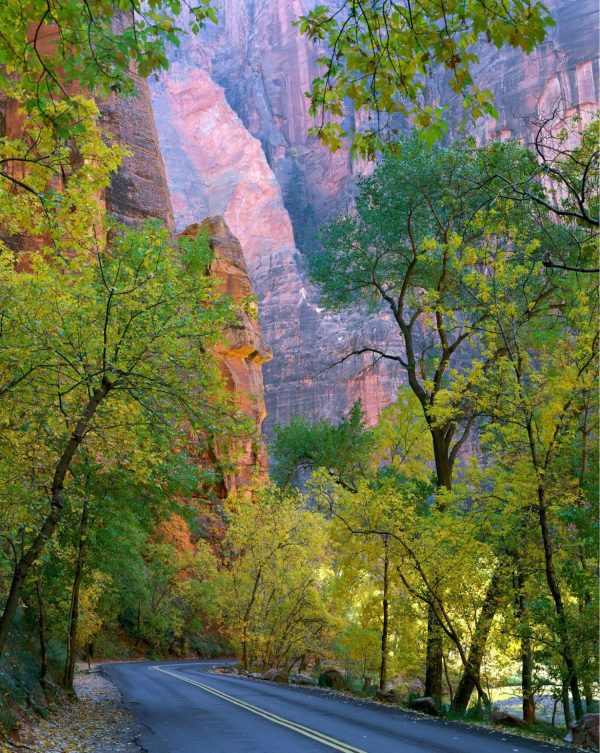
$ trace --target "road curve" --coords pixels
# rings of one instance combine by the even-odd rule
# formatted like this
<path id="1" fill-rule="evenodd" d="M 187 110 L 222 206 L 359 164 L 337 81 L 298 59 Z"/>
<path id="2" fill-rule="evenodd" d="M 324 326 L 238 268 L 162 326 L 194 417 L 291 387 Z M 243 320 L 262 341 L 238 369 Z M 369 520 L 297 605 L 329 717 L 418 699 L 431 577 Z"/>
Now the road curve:
<path id="1" fill-rule="evenodd" d="M 315 689 L 279 685 L 228 676 L 210 674 L 205 671 L 212 662 L 142 662 L 104 665 L 104 672 L 120 690 L 126 705 L 142 729 L 137 743 L 148 753 L 330 753 L 335 750 L 347 753 L 546 753 L 566 750 L 553 744 L 533 742 L 509 734 L 429 718 L 359 700 L 331 696 Z"/>

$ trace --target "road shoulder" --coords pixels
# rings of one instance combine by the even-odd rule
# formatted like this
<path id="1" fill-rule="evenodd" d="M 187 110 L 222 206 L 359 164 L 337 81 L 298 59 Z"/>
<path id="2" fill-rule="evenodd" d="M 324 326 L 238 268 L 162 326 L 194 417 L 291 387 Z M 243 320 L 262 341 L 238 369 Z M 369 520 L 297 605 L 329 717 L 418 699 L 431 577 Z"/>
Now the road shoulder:
<path id="1" fill-rule="evenodd" d="M 97 669 L 76 674 L 74 682 L 76 698 L 50 710 L 46 719 L 35 719 L 29 724 L 21 723 L 19 743 L 13 746 L 9 743 L 0 744 L 0 752 L 43 751 L 47 753 L 61 753 L 72 750 L 81 753 L 142 753 L 142 749 L 135 743 L 140 729 L 122 703 L 121 694 L 115 685 Z"/>

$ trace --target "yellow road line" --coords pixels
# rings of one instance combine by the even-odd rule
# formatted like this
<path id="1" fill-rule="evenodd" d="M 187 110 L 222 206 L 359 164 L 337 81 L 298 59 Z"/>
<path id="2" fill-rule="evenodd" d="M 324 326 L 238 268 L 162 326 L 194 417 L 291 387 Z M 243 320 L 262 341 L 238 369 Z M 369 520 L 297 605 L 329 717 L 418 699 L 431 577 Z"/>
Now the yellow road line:
<path id="1" fill-rule="evenodd" d="M 285 727 L 305 736 L 315 740 L 329 747 L 345 753 L 365 753 L 367 752 L 315 730 L 296 723 L 248 703 L 230 695 L 180 674 L 155 666 L 152 669 L 200 688 L 205 691 L 281 726 Z"/>

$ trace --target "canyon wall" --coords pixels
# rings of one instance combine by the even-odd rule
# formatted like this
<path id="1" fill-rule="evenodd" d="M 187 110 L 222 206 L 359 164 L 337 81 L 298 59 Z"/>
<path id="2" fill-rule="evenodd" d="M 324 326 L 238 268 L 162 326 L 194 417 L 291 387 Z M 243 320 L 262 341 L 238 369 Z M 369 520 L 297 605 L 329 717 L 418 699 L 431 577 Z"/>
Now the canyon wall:
<path id="1" fill-rule="evenodd" d="M 326 415 L 340 418 L 355 399 L 361 398 L 371 420 L 395 392 L 395 381 L 382 369 L 361 375 L 352 362 L 319 374 L 357 342 L 390 336 L 385 315 L 366 320 L 359 311 L 334 316 L 318 306 L 316 295 L 304 279 L 302 257 L 295 245 L 293 226 L 285 206 L 280 185 L 267 161 L 262 143 L 253 137 L 227 101 L 224 91 L 201 66 L 189 66 L 175 59 L 166 76 L 153 86 L 154 109 L 164 158 L 167 166 L 173 204 L 179 227 L 198 217 L 221 213 L 231 230 L 241 243 L 255 288 L 260 299 L 260 323 L 266 339 L 273 351 L 274 359 L 264 367 L 267 408 L 271 421 L 286 422 L 298 412 L 315 418 Z M 362 370 L 370 365 L 370 360 L 362 360 Z"/>
<path id="2" fill-rule="evenodd" d="M 370 422 L 375 420 L 381 407 L 392 401 L 403 376 L 384 362 L 375 364 L 367 355 L 330 368 L 353 348 L 372 343 L 399 349 L 398 338 L 385 313 L 370 317 L 359 310 L 335 314 L 322 310 L 317 293 L 306 281 L 305 256 L 317 251 L 316 230 L 319 224 L 351 206 L 355 178 L 366 166 L 351 160 L 347 148 L 331 154 L 306 133 L 312 124 L 305 94 L 318 71 L 316 46 L 299 36 L 292 22 L 313 3 L 302 0 L 219 0 L 220 24 L 183 39 L 180 48 L 170 51 L 171 68 L 151 85 L 154 111 L 178 228 L 209 214 L 222 214 L 244 249 L 251 276 L 260 299 L 261 327 L 273 351 L 273 360 L 265 366 L 265 392 L 268 412 L 267 427 L 289 421 L 294 414 L 337 419 L 360 397 Z M 529 56 L 510 50 L 481 46 L 481 62 L 476 71 L 478 83 L 493 90 L 499 112 L 498 122 L 486 117 L 474 129 L 479 141 L 514 136 L 528 140 L 531 132 L 530 116 L 546 111 L 561 99 L 584 112 L 595 108 L 598 98 L 598 16 L 595 0 L 557 0 L 551 4 L 556 22 L 545 43 Z M 456 133 L 462 107 L 446 93 L 441 75 L 430 83 L 429 99 L 450 105 L 453 137 Z"/>
<path id="3" fill-rule="evenodd" d="M 250 483 L 253 473 L 267 471 L 267 455 L 261 432 L 265 412 L 262 372 L 262 364 L 271 359 L 271 352 L 264 342 L 255 316 L 250 317 L 246 310 L 248 306 L 257 306 L 246 301 L 255 297 L 240 244 L 220 217 L 214 217 L 186 228 L 185 234 L 194 237 L 201 231 L 207 232 L 214 257 L 210 272 L 218 281 L 218 289 L 230 296 L 239 304 L 237 324 L 229 329 L 216 349 L 216 356 L 227 387 L 234 397 L 235 404 L 251 421 L 256 430 L 237 445 L 234 453 L 238 458 L 238 466 L 235 472 L 227 474 L 216 491 L 222 497 Z M 127 148 L 130 153 L 104 193 L 103 201 L 108 211 L 124 223 L 136 224 L 150 218 L 160 219 L 173 229 L 174 223 L 170 194 L 154 121 L 147 81 L 135 77 L 137 96 L 122 98 L 114 96 L 99 104 L 102 129 L 114 140 Z M 0 98 L 0 137 L 18 138 L 22 135 L 23 115 L 15 101 Z M 16 249 L 27 248 L 29 238 L 10 239 Z M 206 217 L 206 211 L 201 211 L 200 218 Z"/>
<path id="4" fill-rule="evenodd" d="M 256 432 L 238 443 L 234 451 L 237 461 L 236 471 L 225 474 L 217 492 L 224 497 L 238 489 L 249 485 L 255 472 L 266 474 L 268 465 L 266 450 L 261 431 L 262 423 L 266 414 L 262 373 L 262 364 L 271 360 L 271 351 L 263 340 L 256 318 L 248 316 L 246 301 L 255 297 L 240 243 L 221 217 L 206 217 L 207 211 L 202 211 L 190 219 L 202 218 L 203 222 L 190 224 L 181 234 L 196 238 L 199 232 L 206 232 L 214 256 L 210 272 L 218 281 L 218 289 L 239 304 L 237 325 L 228 329 L 216 350 L 216 356 L 227 388 L 233 396 L 235 404 L 252 422 Z M 117 141 L 128 148 L 130 153 L 113 179 L 105 197 L 106 209 L 126 223 L 137 223 L 149 218 L 160 219 L 173 229 L 174 223 L 171 199 L 153 115 L 147 82 L 136 78 L 137 97 L 120 98 L 112 97 L 100 106 L 103 128 Z"/>

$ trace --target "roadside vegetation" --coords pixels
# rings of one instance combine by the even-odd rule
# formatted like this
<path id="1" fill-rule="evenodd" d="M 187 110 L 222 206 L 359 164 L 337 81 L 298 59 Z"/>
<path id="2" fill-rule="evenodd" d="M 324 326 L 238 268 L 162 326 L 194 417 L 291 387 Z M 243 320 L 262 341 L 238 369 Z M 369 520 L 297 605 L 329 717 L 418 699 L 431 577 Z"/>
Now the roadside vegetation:
<path id="1" fill-rule="evenodd" d="M 419 137 L 373 128 L 355 136 L 355 149 L 377 159 L 372 174 L 359 182 L 354 211 L 323 229 L 310 273 L 329 309 L 356 307 L 390 316 L 395 342 L 358 342 L 343 358 L 366 354 L 392 363 L 404 385 L 374 426 L 365 426 L 360 403 L 334 423 L 298 417 L 274 433 L 271 480 L 257 476 L 253 487 L 223 500 L 217 494 L 219 474 L 235 465 L 236 438 L 252 430 L 228 393 L 210 351 L 237 314 L 209 277 L 210 253 L 205 237 L 177 242 L 154 220 L 131 229 L 106 216 L 100 198 L 127 153 L 99 129 L 97 99 L 114 94 L 132 95 L 131 63 L 142 76 L 166 66 L 165 43 L 176 42 L 178 2 L 86 1 L 86 16 L 77 0 L 10 0 L 0 11 L 0 93 L 26 113 L 20 133 L 0 133 L 0 728 L 8 730 L 20 705 L 43 711 L 49 698 L 72 693 L 76 661 L 146 657 L 237 655 L 243 671 L 313 677 L 318 683 L 456 718 L 490 719 L 501 689 L 516 698 L 527 729 L 545 730 L 544 720 L 563 727 L 597 708 L 598 562 L 598 275 L 597 120 L 551 119 L 538 124 L 536 151 L 513 141 L 480 146 L 469 140 L 443 145 L 443 113 L 420 108 L 421 78 L 434 65 L 446 66 L 471 118 L 493 112 L 493 104 L 470 81 L 471 48 L 486 25 L 493 42 L 531 50 L 551 22 L 540 4 L 461 2 L 442 30 L 437 2 L 421 2 L 415 18 L 368 2 L 344 29 L 321 8 L 300 21 L 300 32 L 338 48 L 311 92 L 315 114 L 323 109 L 327 121 L 317 133 L 334 149 L 344 135 L 336 123 L 344 98 L 382 114 L 414 116 L 422 129 Z M 203 1 L 193 14 L 193 32 L 216 19 L 213 7 Z M 36 28 L 55 34 L 55 45 L 38 49 Z M 385 19 L 391 23 L 384 51 L 377 48 Z M 391 62 L 406 57 L 401 72 Z"/>

